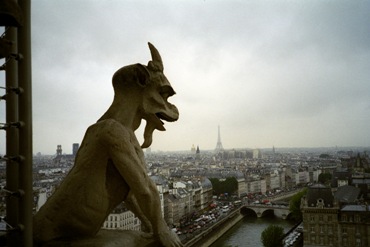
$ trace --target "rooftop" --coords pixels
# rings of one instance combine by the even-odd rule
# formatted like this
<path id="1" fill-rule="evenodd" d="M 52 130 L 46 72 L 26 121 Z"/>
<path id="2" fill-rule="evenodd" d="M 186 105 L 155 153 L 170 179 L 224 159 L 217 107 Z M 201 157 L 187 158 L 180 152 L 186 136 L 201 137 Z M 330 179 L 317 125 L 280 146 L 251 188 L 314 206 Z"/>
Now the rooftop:
<path id="1" fill-rule="evenodd" d="M 360 189 L 353 186 L 346 185 L 344 186 L 338 187 L 338 189 L 335 194 L 334 197 L 340 201 L 343 202 L 355 202 L 355 201 L 358 197 L 360 193 Z"/>
<path id="2" fill-rule="evenodd" d="M 334 197 L 332 193 L 330 188 L 325 186 L 321 184 L 316 184 L 308 188 L 307 194 L 306 199 L 307 197 L 307 202 L 309 207 L 316 207 L 319 199 L 323 200 L 324 206 L 327 207 L 333 207 L 334 199 Z"/>
<path id="3" fill-rule="evenodd" d="M 340 210 L 344 212 L 355 211 L 359 212 L 370 211 L 370 205 L 347 205 L 345 206 Z"/>

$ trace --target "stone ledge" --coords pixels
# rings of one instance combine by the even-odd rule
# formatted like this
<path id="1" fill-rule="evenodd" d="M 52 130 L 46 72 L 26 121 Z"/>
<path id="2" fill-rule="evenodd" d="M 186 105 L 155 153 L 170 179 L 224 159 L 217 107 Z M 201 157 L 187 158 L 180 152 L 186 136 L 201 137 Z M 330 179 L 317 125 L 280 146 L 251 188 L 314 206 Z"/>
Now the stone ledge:
<path id="1" fill-rule="evenodd" d="M 93 237 L 73 239 L 61 240 L 54 240 L 49 242 L 42 245 L 42 247 L 58 247 L 62 246 L 75 247 L 119 247 L 123 247 L 121 246 L 130 247 L 160 247 L 162 246 L 160 242 L 153 238 L 151 234 L 145 233 L 139 231 L 127 230 L 100 230 L 97 235 Z"/>

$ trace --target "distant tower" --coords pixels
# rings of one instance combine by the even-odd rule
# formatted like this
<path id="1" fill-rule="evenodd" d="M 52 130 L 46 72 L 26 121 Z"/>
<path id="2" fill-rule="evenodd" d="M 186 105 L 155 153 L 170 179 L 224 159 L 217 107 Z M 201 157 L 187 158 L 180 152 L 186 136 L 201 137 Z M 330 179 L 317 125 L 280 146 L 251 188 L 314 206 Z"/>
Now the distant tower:
<path id="1" fill-rule="evenodd" d="M 79 148 L 79 144 L 77 143 L 73 143 L 72 148 L 73 154 L 75 157 Z"/>
<path id="2" fill-rule="evenodd" d="M 220 131 L 220 126 L 218 126 L 218 139 L 215 150 L 216 152 L 220 152 L 224 150 L 221 142 Z"/>
<path id="3" fill-rule="evenodd" d="M 61 145 L 57 145 L 56 155 L 59 156 L 63 155 L 62 154 L 62 146 Z"/>
<path id="4" fill-rule="evenodd" d="M 262 158 L 262 154 L 260 149 L 254 149 L 253 152 L 253 159 L 261 159 Z"/>
<path id="5" fill-rule="evenodd" d="M 194 144 L 193 144 L 191 148 L 191 153 L 195 153 L 196 151 Z"/>
<path id="6" fill-rule="evenodd" d="M 197 146 L 196 153 L 196 159 L 200 159 L 200 153 L 199 146 Z"/>

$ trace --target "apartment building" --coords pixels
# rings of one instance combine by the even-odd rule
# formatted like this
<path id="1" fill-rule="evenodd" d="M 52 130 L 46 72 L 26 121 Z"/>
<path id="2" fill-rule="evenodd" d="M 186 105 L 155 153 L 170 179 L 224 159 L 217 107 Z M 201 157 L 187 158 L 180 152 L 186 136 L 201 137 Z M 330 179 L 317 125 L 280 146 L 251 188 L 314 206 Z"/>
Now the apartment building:
<path id="1" fill-rule="evenodd" d="M 344 188 L 344 193 L 340 187 L 337 192 L 345 197 L 336 194 L 334 198 L 330 188 L 322 185 L 314 185 L 308 189 L 307 195 L 301 199 L 301 208 L 303 216 L 303 225 L 304 247 L 332 246 L 345 247 L 366 247 L 370 246 L 370 206 L 364 202 L 356 199 L 345 193 L 345 191 L 352 191 L 358 195 L 358 190 L 356 193 L 356 188 L 349 190 L 349 188 Z"/>
<path id="2" fill-rule="evenodd" d="M 130 211 L 126 208 L 125 207 L 123 202 L 119 207 L 118 207 L 110 214 L 109 215 L 103 224 L 102 229 L 106 229 L 113 230 L 111 229 L 120 230 L 140 230 L 141 228 L 141 223 L 139 219 Z"/>

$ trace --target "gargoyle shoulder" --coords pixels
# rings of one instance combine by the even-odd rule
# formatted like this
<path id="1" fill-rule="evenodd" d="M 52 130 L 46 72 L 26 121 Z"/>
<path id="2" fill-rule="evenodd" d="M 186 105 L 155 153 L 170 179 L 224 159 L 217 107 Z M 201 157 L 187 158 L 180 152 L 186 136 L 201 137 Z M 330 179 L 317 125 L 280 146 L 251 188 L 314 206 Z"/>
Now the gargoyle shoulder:
<path id="1" fill-rule="evenodd" d="M 123 125 L 119 122 L 113 119 L 107 119 L 98 122 L 89 128 L 93 131 L 96 136 L 99 136 L 99 139 L 107 145 L 112 144 L 116 144 L 120 143 L 121 145 L 130 140 L 132 131 L 128 128 Z"/>

